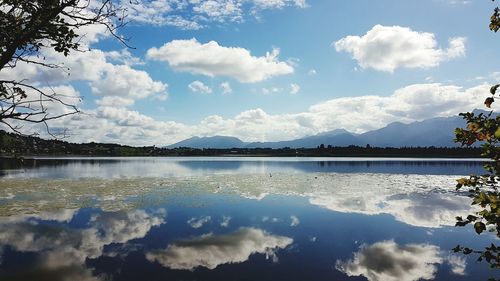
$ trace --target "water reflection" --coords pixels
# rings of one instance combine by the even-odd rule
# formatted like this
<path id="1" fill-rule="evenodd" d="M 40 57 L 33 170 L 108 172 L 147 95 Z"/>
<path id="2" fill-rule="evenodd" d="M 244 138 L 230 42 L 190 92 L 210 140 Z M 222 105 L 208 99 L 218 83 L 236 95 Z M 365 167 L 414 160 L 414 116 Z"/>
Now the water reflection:
<path id="1" fill-rule="evenodd" d="M 151 280 L 234 280 L 244 275 L 249 280 L 264 280 L 270 276 L 285 276 L 287 280 L 350 280 L 351 276 L 363 275 L 371 281 L 392 280 L 476 280 L 487 275 L 485 271 L 472 275 L 468 274 L 482 265 L 468 263 L 463 257 L 449 256 L 450 244 L 441 239 L 460 241 L 460 232 L 453 228 L 434 231 L 431 236 L 423 230 L 380 217 L 363 218 L 329 211 L 312 205 L 304 206 L 305 200 L 291 201 L 282 197 L 284 201 L 243 199 L 232 207 L 211 205 L 218 200 L 205 198 L 208 205 L 196 209 L 183 207 L 175 204 L 147 209 L 136 209 L 111 212 L 87 208 L 13 217 L 0 217 L 0 280 L 135 280 L 139 278 Z M 212 219 L 200 228 L 192 228 L 185 222 L 190 218 L 208 218 Z M 399 244 L 392 238 L 403 232 L 404 239 L 417 242 Z M 262 220 L 267 213 L 268 220 Z M 483 243 L 489 240 L 481 237 Z"/>
<path id="2" fill-rule="evenodd" d="M 437 265 L 445 261 L 441 255 L 441 251 L 438 246 L 426 244 L 417 244 L 399 245 L 392 241 L 383 241 L 368 245 L 361 246 L 360 250 L 354 254 L 354 259 L 346 261 L 337 261 L 336 268 L 341 271 L 350 276 L 364 276 L 370 281 L 405 281 L 434 280 L 437 270 Z M 454 268 L 453 273 L 463 273 L 465 269 L 465 261 L 457 262 L 461 258 L 455 258 L 453 264 Z"/>
<path id="3" fill-rule="evenodd" d="M 4 253 L 8 252 L 7 256 L 15 256 L 22 257 L 24 253 L 28 264 L 23 264 L 23 269 L 10 268 L 10 265 L 16 265 L 15 260 L 11 261 L 7 258 L 3 258 L 3 271 L 8 272 L 4 278 L 16 280 L 23 280 L 39 276 L 43 279 L 50 280 L 98 280 L 85 265 L 87 259 L 94 259 L 104 255 L 113 255 L 104 251 L 105 246 L 118 243 L 125 243 L 134 239 L 143 238 L 151 228 L 165 223 L 165 209 L 160 209 L 151 214 L 143 210 L 136 210 L 125 212 L 93 213 L 89 218 L 85 228 L 71 228 L 64 224 L 52 224 L 46 222 L 55 221 L 68 223 L 73 217 L 69 218 L 68 214 L 75 214 L 75 210 L 46 213 L 33 216 L 29 215 L 22 217 L 11 217 L 3 218 L 0 223 L 0 246 Z M 36 254 L 30 258 L 30 254 Z"/>
<path id="4" fill-rule="evenodd" d="M 453 175 L 467 175 L 471 173 L 481 174 L 483 170 L 483 162 L 478 160 L 444 159 L 360 158 L 261 158 L 257 157 L 241 158 L 193 157 L 173 158 L 80 158 L 26 159 L 22 161 L 4 158 L 0 158 L 0 177 L 9 178 L 101 178 L 105 179 L 116 178 L 151 177 L 167 177 L 220 174 L 247 174 L 292 173 L 330 172 L 343 173 L 379 173 Z"/>
<path id="5" fill-rule="evenodd" d="M 265 254 L 267 258 L 271 258 L 273 262 L 278 262 L 278 258 L 275 252 L 278 249 L 283 249 L 292 243 L 293 239 L 288 237 L 273 235 L 257 228 L 241 228 L 231 234 L 219 235 L 207 234 L 187 240 L 175 242 L 163 250 L 157 250 L 146 253 L 146 258 L 151 261 L 155 261 L 168 268 L 175 269 L 183 269 L 192 270 L 197 267 L 205 267 L 209 269 L 214 269 L 221 264 L 234 263 L 241 263 L 247 261 L 252 254 Z"/>
<path id="6" fill-rule="evenodd" d="M 267 197 L 276 195 L 285 196 L 292 195 L 307 198 L 310 204 L 338 212 L 370 215 L 389 214 L 399 221 L 410 225 L 435 228 L 454 225 L 456 216 L 468 214 L 473 211 L 467 196 L 454 190 L 456 176 L 382 174 L 354 174 L 318 173 L 299 174 L 277 173 L 271 177 L 262 174 L 246 175 L 215 175 L 209 176 L 160 179 L 78 180 L 29 180 L 5 179 L 0 190 L 0 201 L 4 205 L 0 209 L 0 215 L 19 215 L 19 212 L 46 212 L 58 206 L 70 209 L 86 206 L 103 209 L 109 211 L 130 208 L 146 207 L 150 204 L 166 204 L 176 196 L 195 194 L 234 195 L 254 200 L 261 200 Z M 212 219 L 206 216 L 189 217 L 185 222 L 193 228 L 200 228 Z"/>
<path id="7" fill-rule="evenodd" d="M 366 189 L 362 194 L 354 192 L 348 196 L 339 197 L 334 194 L 329 195 L 323 194 L 313 195 L 310 201 L 312 204 L 324 207 L 334 211 L 372 215 L 383 214 L 390 214 L 397 220 L 414 226 L 429 227 L 453 226 L 455 223 L 455 217 L 459 214 L 469 214 L 472 210 L 469 198 L 464 196 L 454 196 L 450 194 L 444 194 L 436 192 L 425 193 L 421 192 L 411 192 L 406 194 L 388 195 L 379 193 L 380 190 Z"/>
<path id="8" fill-rule="evenodd" d="M 211 164 L 196 160 L 194 165 L 189 161 L 154 160 L 134 161 L 125 159 L 111 162 L 67 162 L 53 166 L 36 166 L 28 172 L 33 178 L 19 178 L 17 174 L 9 172 L 0 181 L 0 280 L 108 280 L 117 281 L 140 280 L 364 280 L 485 280 L 500 274 L 488 271 L 484 265 L 462 257 L 450 255 L 450 250 L 458 243 L 481 249 L 496 239 L 491 235 L 474 235 L 470 229 L 453 227 L 456 216 L 474 212 L 467 196 L 454 190 L 456 171 L 452 167 L 469 164 L 459 162 L 435 169 L 433 164 L 411 164 L 407 166 L 370 163 L 368 169 L 375 167 L 393 169 L 389 173 L 375 172 L 323 172 L 340 167 L 313 159 L 306 163 L 240 160 L 236 166 L 228 162 Z M 406 167 L 424 167 L 451 174 L 403 174 L 399 169 Z M 88 178 L 84 175 L 95 172 L 98 177 Z M 80 168 L 84 169 L 76 175 L 68 174 Z M 149 171 L 154 163 L 159 171 Z M 367 167 L 365 162 L 358 161 L 361 167 Z M 346 161 L 343 165 L 357 165 Z"/>

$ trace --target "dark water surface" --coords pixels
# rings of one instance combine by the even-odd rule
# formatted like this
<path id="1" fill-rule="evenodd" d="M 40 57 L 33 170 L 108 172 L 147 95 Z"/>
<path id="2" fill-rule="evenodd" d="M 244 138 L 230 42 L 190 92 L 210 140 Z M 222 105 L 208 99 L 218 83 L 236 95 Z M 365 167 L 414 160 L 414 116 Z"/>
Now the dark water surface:
<path id="1" fill-rule="evenodd" d="M 455 216 L 468 214 L 474 211 L 466 194 L 454 191 L 455 179 L 463 175 L 482 172 L 482 162 L 478 160 L 334 158 L 105 158 L 62 158 L 16 161 L 0 158 L 0 280 L 369 280 L 373 281 L 412 280 L 486 280 L 490 277 L 500 278 L 500 274 L 471 257 L 451 254 L 450 249 L 459 244 L 481 248 L 496 240 L 492 234 L 477 236 L 470 228 L 454 228 Z"/>

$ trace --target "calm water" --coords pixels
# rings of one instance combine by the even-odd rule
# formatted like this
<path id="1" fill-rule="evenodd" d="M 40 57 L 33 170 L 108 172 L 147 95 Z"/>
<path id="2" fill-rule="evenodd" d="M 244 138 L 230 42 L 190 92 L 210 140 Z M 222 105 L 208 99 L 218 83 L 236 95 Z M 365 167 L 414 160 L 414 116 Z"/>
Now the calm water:
<path id="1" fill-rule="evenodd" d="M 486 280 L 490 277 L 500 278 L 500 273 L 489 270 L 486 264 L 450 252 L 457 243 L 479 248 L 497 240 L 490 234 L 478 236 L 469 228 L 454 228 L 455 216 L 472 213 L 469 197 L 454 190 L 455 179 L 462 175 L 482 172 L 482 162 L 477 160 L 324 158 L 87 158 L 40 159 L 22 162 L 0 159 L 0 280 L 369 280 L 373 281 L 398 280 Z"/>

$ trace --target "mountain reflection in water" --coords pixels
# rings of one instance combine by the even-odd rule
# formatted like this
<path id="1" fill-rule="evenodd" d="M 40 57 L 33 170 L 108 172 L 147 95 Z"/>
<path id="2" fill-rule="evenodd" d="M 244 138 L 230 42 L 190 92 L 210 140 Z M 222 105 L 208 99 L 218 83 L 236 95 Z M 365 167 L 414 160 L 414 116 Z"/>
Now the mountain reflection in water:
<path id="1" fill-rule="evenodd" d="M 483 162 L 478 159 L 427 159 L 405 158 L 285 158 L 253 157 L 249 158 L 241 157 L 186 157 L 112 158 L 87 157 L 89 158 L 42 158 L 26 159 L 22 161 L 3 158 L 0 162 L 0 176 L 12 178 L 89 178 L 158 177 L 188 175 L 210 175 L 216 173 L 246 174 L 287 172 L 292 173 L 298 172 L 309 173 L 313 172 L 362 173 L 417 174 L 452 175 L 466 175 L 472 173 L 482 174 L 483 170 Z"/>

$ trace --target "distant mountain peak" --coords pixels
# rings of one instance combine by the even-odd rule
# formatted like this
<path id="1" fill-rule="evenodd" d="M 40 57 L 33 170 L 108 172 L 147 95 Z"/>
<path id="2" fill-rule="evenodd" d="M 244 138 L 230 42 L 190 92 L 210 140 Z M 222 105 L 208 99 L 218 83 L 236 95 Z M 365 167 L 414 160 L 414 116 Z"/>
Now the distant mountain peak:
<path id="1" fill-rule="evenodd" d="M 329 131 L 324 132 L 316 134 L 315 136 L 333 136 L 345 134 L 352 134 L 352 133 L 343 128 L 339 128 L 341 129 L 336 129 Z"/>
<path id="2" fill-rule="evenodd" d="M 194 148 L 222 148 L 220 149 L 227 148 L 238 148 L 242 147 L 246 144 L 236 137 L 215 135 L 217 136 L 199 137 L 195 136 L 168 146 L 166 147 L 169 148 L 187 147 Z"/>
<path id="3" fill-rule="evenodd" d="M 453 141 L 455 128 L 465 126 L 465 122 L 459 115 L 448 117 L 439 117 L 431 118 L 406 124 L 401 122 L 393 122 L 382 128 L 359 134 L 354 134 L 343 128 L 320 133 L 315 135 L 287 141 L 267 142 L 258 142 L 246 143 L 235 137 L 227 136 L 193 137 L 169 146 L 168 148 L 184 147 L 199 148 L 219 148 L 223 149 L 240 148 L 281 148 L 285 147 L 296 148 L 313 148 L 321 145 L 342 146 L 356 145 L 361 146 L 368 145 L 381 147 L 428 146 L 445 147 L 458 146 Z M 487 111 L 475 109 L 473 113 L 490 113 Z"/>

